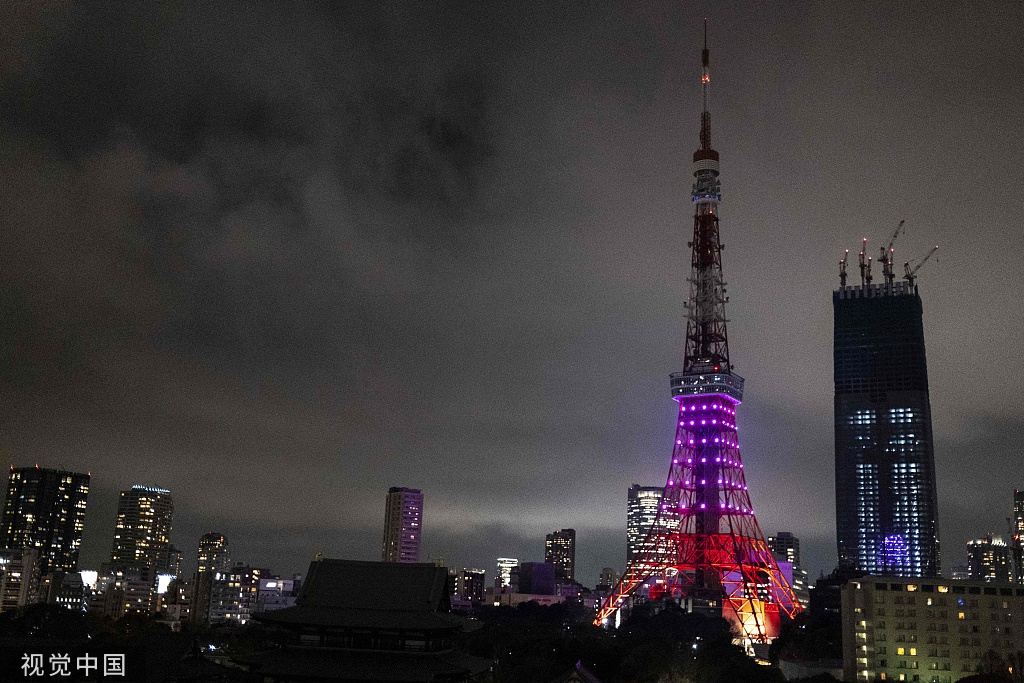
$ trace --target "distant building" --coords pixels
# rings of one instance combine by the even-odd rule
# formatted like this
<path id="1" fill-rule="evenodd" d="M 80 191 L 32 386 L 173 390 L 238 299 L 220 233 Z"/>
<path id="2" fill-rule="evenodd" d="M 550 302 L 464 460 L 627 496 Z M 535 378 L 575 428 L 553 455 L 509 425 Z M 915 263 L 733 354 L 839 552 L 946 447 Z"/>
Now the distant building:
<path id="1" fill-rule="evenodd" d="M 778 532 L 777 534 L 768 536 L 767 541 L 769 547 L 774 554 L 781 556 L 784 560 L 796 565 L 800 565 L 800 548 L 799 539 L 790 532 Z"/>
<path id="2" fill-rule="evenodd" d="M 90 475 L 52 469 L 11 467 L 3 510 L 0 520 L 0 547 L 7 548 L 37 548 L 40 571 L 44 573 L 77 571 L 90 479 Z"/>
<path id="3" fill-rule="evenodd" d="M 519 560 L 515 558 L 497 558 L 497 571 L 495 584 L 498 589 L 509 587 L 511 584 L 511 573 L 513 568 L 519 566 Z"/>
<path id="4" fill-rule="evenodd" d="M 1019 584 L 1024 585 L 1024 491 L 1018 489 L 1014 491 L 1014 498 L 1012 524 L 1013 530 L 1013 550 L 1015 569 L 1015 581 Z"/>
<path id="5" fill-rule="evenodd" d="M 233 573 L 237 573 L 239 586 L 238 615 L 238 622 L 244 626 L 259 610 L 259 593 L 262 579 L 272 574 L 269 570 L 262 568 L 247 566 L 233 568 Z"/>
<path id="6" fill-rule="evenodd" d="M 246 565 L 238 561 L 227 572 L 214 572 L 210 593 L 209 624 L 226 623 L 244 625 L 260 610 L 260 592 L 263 580 L 270 576 L 270 570 Z"/>
<path id="7" fill-rule="evenodd" d="M 108 565 L 103 568 L 97 581 L 97 589 L 90 599 L 89 612 L 98 612 L 114 620 L 127 615 L 149 615 L 156 611 L 159 604 L 156 592 L 157 575 L 153 567 L 143 564 L 138 565 Z"/>
<path id="8" fill-rule="evenodd" d="M 51 575 L 52 581 L 48 594 L 47 603 L 56 604 L 78 613 L 86 612 L 88 608 L 88 598 L 92 591 L 83 583 L 81 572 L 73 572 L 63 573 L 59 572 Z"/>
<path id="9" fill-rule="evenodd" d="M 512 570 L 512 585 L 515 593 L 538 595 L 555 595 L 556 573 L 556 567 L 550 563 L 530 562 L 524 562 Z"/>
<path id="10" fill-rule="evenodd" d="M 627 563 L 632 563 L 648 547 L 643 544 L 656 519 L 664 491 L 664 486 L 642 486 L 634 483 L 628 490 L 627 505 Z"/>
<path id="11" fill-rule="evenodd" d="M 857 286 L 847 286 L 843 275 L 840 288 L 833 293 L 834 317 L 834 416 L 837 547 L 840 570 L 905 577 L 934 577 L 940 575 L 936 482 L 921 296 L 913 282 L 895 282 L 889 265 L 882 284 L 871 284 L 870 277 Z"/>
<path id="12" fill-rule="evenodd" d="M 382 557 L 383 562 L 399 562 L 418 563 L 420 556 L 423 516 L 423 494 L 421 490 L 401 487 L 393 487 L 389 489 L 386 501 Z"/>
<path id="13" fill-rule="evenodd" d="M 1010 548 L 1001 538 L 990 533 L 985 538 L 972 540 L 967 542 L 968 563 L 968 580 L 1007 583 L 1012 582 L 1012 565 Z"/>
<path id="14" fill-rule="evenodd" d="M 970 573 L 967 565 L 955 565 L 950 568 L 951 578 L 955 580 L 966 581 L 970 579 Z"/>
<path id="15" fill-rule="evenodd" d="M 267 612 L 294 606 L 302 582 L 294 579 L 265 578 L 260 580 L 257 603 L 257 613 Z"/>
<path id="16" fill-rule="evenodd" d="M 42 577 L 40 556 L 38 548 L 27 547 L 21 548 L 0 549 L 0 611 L 14 610 L 36 602 Z"/>
<path id="17" fill-rule="evenodd" d="M 545 543 L 545 562 L 554 566 L 556 583 L 572 583 L 575 579 L 575 548 L 576 534 L 574 529 L 563 529 L 547 535 Z"/>
<path id="18" fill-rule="evenodd" d="M 515 592 L 517 593 L 506 593 L 496 597 L 496 604 L 501 606 L 516 607 L 521 604 L 533 602 L 543 606 L 548 606 L 561 603 L 565 601 L 565 596 L 561 595 L 547 594 L 532 594 Z"/>
<path id="19" fill-rule="evenodd" d="M 163 594 L 159 596 L 159 611 L 162 615 L 164 620 L 170 627 L 173 632 L 181 631 L 184 624 L 192 620 L 192 596 L 194 584 L 179 578 L 172 581 Z"/>
<path id="20" fill-rule="evenodd" d="M 168 549 L 168 560 L 165 573 L 171 576 L 178 577 L 182 576 L 184 557 L 184 552 L 177 548 L 172 543 Z"/>
<path id="21" fill-rule="evenodd" d="M 779 532 L 776 534 L 768 537 L 767 542 L 778 564 L 780 562 L 788 563 L 791 567 L 790 583 L 795 597 L 807 609 L 810 600 L 808 574 L 802 567 L 800 561 L 800 548 L 799 539 L 790 532 Z"/>
<path id="22" fill-rule="evenodd" d="M 217 582 L 217 593 L 218 621 L 223 621 L 225 610 L 229 607 L 237 613 L 237 606 L 232 599 L 230 606 L 222 606 L 220 602 L 229 600 L 228 596 L 220 594 L 225 590 L 223 577 L 229 576 L 232 566 L 228 541 L 225 535 L 212 531 L 203 535 L 198 542 L 197 555 L 197 571 L 193 584 L 189 618 L 193 623 L 208 624 L 211 620 L 211 609 L 214 604 L 214 587 Z"/>
<path id="23" fill-rule="evenodd" d="M 621 578 L 620 574 L 613 568 L 609 567 L 605 567 L 601 571 L 598 582 L 598 586 L 599 588 L 603 587 L 606 592 L 612 590 L 619 582 Z"/>
<path id="24" fill-rule="evenodd" d="M 828 618 L 829 615 L 839 615 L 841 610 L 841 589 L 849 581 L 863 576 L 863 572 L 855 572 L 836 568 L 828 576 L 821 576 L 815 581 L 813 589 L 810 590 L 809 609 L 812 618 L 819 619 Z"/>
<path id="25" fill-rule="evenodd" d="M 135 485 L 128 490 L 121 492 L 118 505 L 116 529 L 109 565 L 120 567 L 131 567 L 147 566 L 152 568 L 156 574 L 167 574 L 171 564 L 170 541 L 173 513 L 173 499 L 169 490 L 153 486 Z"/>
<path id="26" fill-rule="evenodd" d="M 470 569 L 464 568 L 459 577 L 459 584 L 458 593 L 461 600 L 467 602 L 476 604 L 481 602 L 484 598 L 485 580 L 485 571 L 478 569 Z"/>
<path id="27" fill-rule="evenodd" d="M 240 606 L 242 575 L 241 570 L 244 566 L 242 562 L 237 562 L 234 566 L 226 571 L 213 573 L 213 579 L 210 591 L 209 623 L 213 624 L 222 623 L 240 624 L 241 613 Z"/>
<path id="28" fill-rule="evenodd" d="M 202 573 L 207 571 L 218 572 L 225 572 L 231 568 L 231 564 L 228 540 L 222 533 L 210 532 L 200 538 L 197 554 L 198 572 Z"/>
<path id="29" fill-rule="evenodd" d="M 844 681 L 870 682 L 879 681 L 912 681 L 950 683 L 983 671 L 1000 657 L 1005 667 L 1009 656 L 1020 650 L 1020 633 L 1024 625 L 1024 588 L 980 582 L 966 582 L 949 580 L 864 576 L 848 582 L 842 589 L 842 629 Z"/>

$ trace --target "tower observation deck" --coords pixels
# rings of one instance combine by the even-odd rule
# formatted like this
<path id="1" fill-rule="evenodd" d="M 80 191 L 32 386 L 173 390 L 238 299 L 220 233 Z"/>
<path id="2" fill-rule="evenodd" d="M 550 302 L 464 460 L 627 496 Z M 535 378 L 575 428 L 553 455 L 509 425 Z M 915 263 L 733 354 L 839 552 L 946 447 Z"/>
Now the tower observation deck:
<path id="1" fill-rule="evenodd" d="M 721 615 L 733 623 L 745 645 L 765 644 L 777 635 L 781 614 L 794 615 L 801 609 L 776 562 L 755 517 L 744 473 L 735 421 L 737 408 L 743 397 L 744 380 L 734 372 L 729 353 L 725 309 L 728 300 L 722 270 L 718 207 L 720 203 L 719 154 L 711 145 L 710 75 L 705 23 L 705 42 L 702 54 L 702 101 L 700 145 L 693 155 L 692 199 L 694 211 L 691 264 L 683 370 L 670 375 L 670 392 L 679 405 L 671 463 L 658 516 L 642 546 L 645 552 L 631 561 L 621 581 L 600 609 L 595 624 L 609 624 L 620 608 L 628 607 L 632 600 L 670 598 L 682 600 L 689 609 Z"/>

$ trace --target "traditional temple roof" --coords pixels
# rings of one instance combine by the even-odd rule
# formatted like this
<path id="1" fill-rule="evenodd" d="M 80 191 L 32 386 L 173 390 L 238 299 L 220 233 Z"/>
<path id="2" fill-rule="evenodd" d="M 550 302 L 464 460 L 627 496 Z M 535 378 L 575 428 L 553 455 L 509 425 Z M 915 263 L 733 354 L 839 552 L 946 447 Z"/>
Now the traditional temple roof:
<path id="1" fill-rule="evenodd" d="M 337 608 L 394 609 L 406 611 L 446 611 L 450 609 L 450 599 L 447 587 L 448 569 L 427 563 L 392 563 L 323 559 L 313 560 L 296 602 L 297 606 L 312 606 Z M 375 592 L 375 586 L 383 589 Z"/>
<path id="2" fill-rule="evenodd" d="M 578 661 L 573 669 L 553 680 L 551 683 L 603 683 Z"/>
<path id="3" fill-rule="evenodd" d="M 420 682 L 476 680 L 492 666 L 492 660 L 468 655 L 451 648 L 452 635 L 470 622 L 450 613 L 447 569 L 430 564 L 406 564 L 319 559 L 313 561 L 295 606 L 257 615 L 259 621 L 320 636 L 320 645 L 283 646 L 236 659 L 252 673 L 265 679 L 280 681 L 363 681 Z M 335 631 L 398 631 L 428 651 L 397 649 L 362 649 L 358 646 L 342 647 L 329 640 L 351 638 L 351 633 L 331 634 Z M 431 643 L 441 643 L 442 650 L 430 651 Z M 404 644 L 401 635 L 394 642 Z"/>
<path id="4" fill-rule="evenodd" d="M 296 600 L 296 606 L 257 615 L 258 620 L 287 627 L 312 626 L 331 628 L 399 629 L 408 630 L 459 629 L 465 621 L 450 613 L 450 598 L 447 586 L 447 568 L 424 563 L 389 563 L 323 559 L 311 562 L 307 577 Z"/>

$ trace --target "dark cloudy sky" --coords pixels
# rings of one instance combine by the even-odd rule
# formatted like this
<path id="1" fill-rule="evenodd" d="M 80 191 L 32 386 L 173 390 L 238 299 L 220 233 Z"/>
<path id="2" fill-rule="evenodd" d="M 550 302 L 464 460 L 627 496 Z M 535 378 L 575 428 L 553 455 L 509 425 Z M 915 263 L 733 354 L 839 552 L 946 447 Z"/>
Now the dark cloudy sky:
<path id="1" fill-rule="evenodd" d="M 1024 256 L 1024 6 L 1016 2 L 967 3 L 663 3 L 5 3 L 0 16 L 0 442 L 10 462 L 93 472 L 82 564 L 95 568 L 109 554 L 117 491 L 137 482 L 165 486 L 176 496 L 173 542 L 193 557 L 199 535 L 213 529 L 228 534 L 236 557 L 284 573 L 304 570 L 310 554 L 377 560 L 387 486 L 414 486 L 426 492 L 424 556 L 492 570 L 497 555 L 541 560 L 544 533 L 575 526 L 579 577 L 593 584 L 601 567 L 625 565 L 624 501 L 629 484 L 665 481 L 674 418 L 666 376 L 681 367 L 691 229 L 689 160 L 698 140 L 700 22 L 711 17 L 714 144 L 722 155 L 724 269 L 730 285 L 731 352 L 748 388 L 738 422 L 748 481 L 763 530 L 796 532 L 812 574 L 835 563 L 830 302 L 841 252 L 867 235 L 876 245 L 906 218 L 897 262 L 943 246 L 920 273 L 932 395 L 944 566 L 961 561 L 967 537 L 1004 528 L 1014 487 L 1024 486 L 1021 261 Z"/>

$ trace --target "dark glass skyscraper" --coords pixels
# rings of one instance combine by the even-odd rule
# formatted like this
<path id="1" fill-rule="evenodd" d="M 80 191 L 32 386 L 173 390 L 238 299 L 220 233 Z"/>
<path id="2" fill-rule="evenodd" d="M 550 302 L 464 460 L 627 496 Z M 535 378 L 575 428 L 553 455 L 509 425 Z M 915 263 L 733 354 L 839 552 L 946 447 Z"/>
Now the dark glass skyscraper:
<path id="1" fill-rule="evenodd" d="M 835 448 L 838 557 L 840 569 L 877 574 L 910 577 L 938 576 L 940 568 L 933 444 L 921 301 L 917 287 L 911 282 L 896 282 L 889 276 L 883 284 L 862 283 L 858 286 L 842 286 L 833 293 L 834 316 Z"/>

